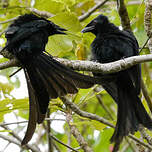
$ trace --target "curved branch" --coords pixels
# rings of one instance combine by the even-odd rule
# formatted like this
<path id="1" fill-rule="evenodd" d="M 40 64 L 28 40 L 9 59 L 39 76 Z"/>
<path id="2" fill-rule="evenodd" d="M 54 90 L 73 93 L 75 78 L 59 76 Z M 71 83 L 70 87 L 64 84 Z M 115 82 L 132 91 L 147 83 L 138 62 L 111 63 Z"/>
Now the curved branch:
<path id="1" fill-rule="evenodd" d="M 102 73 L 106 74 L 111 73 L 118 72 L 122 70 L 124 70 L 131 67 L 132 66 L 140 63 L 152 61 L 152 54 L 147 54 L 149 55 L 143 55 L 130 57 L 119 60 L 114 62 L 102 64 L 90 61 L 71 60 L 60 58 L 53 58 L 55 59 L 66 66 L 71 68 L 75 70 L 84 71 L 88 71 Z M 0 70 L 11 67 L 18 66 L 19 66 L 19 62 L 15 59 L 10 59 L 12 60 L 0 64 Z"/>
<path id="2" fill-rule="evenodd" d="M 101 2 L 100 2 L 97 4 L 92 8 L 88 10 L 88 12 L 79 17 L 79 21 L 81 22 L 87 18 L 94 12 L 99 8 L 105 4 L 105 3 L 109 1 L 110 0 L 105 0 Z"/>
<path id="3" fill-rule="evenodd" d="M 130 57 L 126 58 L 113 62 L 102 64 L 90 61 L 71 60 L 71 61 L 66 59 L 56 58 L 56 60 L 65 65 L 68 67 L 75 69 L 73 70 L 85 71 L 89 71 L 101 73 L 107 74 L 110 73 L 118 72 L 122 70 L 124 70 L 131 67 L 132 66 L 140 63 L 152 61 L 152 55 L 150 54 L 148 55 L 143 55 Z"/>
<path id="4" fill-rule="evenodd" d="M 18 66 L 18 61 L 16 59 L 12 59 L 8 61 L 3 63 L 0 63 L 0 70 L 12 67 Z"/>

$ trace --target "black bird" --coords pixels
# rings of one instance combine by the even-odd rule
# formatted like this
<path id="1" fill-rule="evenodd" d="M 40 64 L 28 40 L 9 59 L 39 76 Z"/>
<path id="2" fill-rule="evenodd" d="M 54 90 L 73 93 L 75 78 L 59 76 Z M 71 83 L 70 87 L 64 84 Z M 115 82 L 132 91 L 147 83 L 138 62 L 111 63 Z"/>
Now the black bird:
<path id="1" fill-rule="evenodd" d="M 123 137 L 128 135 L 129 133 L 133 133 L 139 129 L 140 124 L 149 129 L 152 129 L 152 121 L 141 102 L 140 98 L 137 96 L 140 94 L 141 84 L 141 70 L 140 65 L 136 65 L 126 70 L 111 74 L 105 74 L 94 73 L 94 75 L 103 76 L 109 76 L 109 75 L 113 76 L 113 81 L 102 84 L 103 88 L 110 94 L 117 104 L 118 108 L 117 119 L 116 127 L 113 135 L 110 141 L 118 145 L 122 141 Z M 88 24 L 82 31 L 84 33 L 89 32 L 93 33 L 96 37 L 91 45 L 92 51 L 92 55 L 91 59 L 96 62 L 107 63 L 122 59 L 128 57 L 138 55 L 138 51 L 139 47 L 136 39 L 132 32 L 125 30 L 122 31 L 117 27 L 114 24 L 110 23 L 107 17 L 103 15 L 99 15 Z"/>
<path id="2" fill-rule="evenodd" d="M 5 36 L 7 40 L 6 45 L 3 50 L 6 49 L 14 55 L 19 61 L 24 71 L 27 83 L 28 89 L 30 106 L 29 121 L 27 130 L 24 138 L 22 142 L 22 146 L 23 145 L 27 144 L 32 137 L 34 133 L 36 127 L 36 123 L 42 123 L 45 117 L 50 99 L 56 98 L 67 94 L 68 93 L 75 93 L 78 91 L 77 88 L 91 88 L 94 84 L 94 78 L 75 72 L 56 61 L 52 56 L 47 54 L 43 52 L 48 41 L 48 37 L 55 34 L 64 34 L 65 29 L 61 28 L 50 21 L 32 14 L 26 14 L 21 16 L 20 16 L 10 25 L 6 31 Z"/>

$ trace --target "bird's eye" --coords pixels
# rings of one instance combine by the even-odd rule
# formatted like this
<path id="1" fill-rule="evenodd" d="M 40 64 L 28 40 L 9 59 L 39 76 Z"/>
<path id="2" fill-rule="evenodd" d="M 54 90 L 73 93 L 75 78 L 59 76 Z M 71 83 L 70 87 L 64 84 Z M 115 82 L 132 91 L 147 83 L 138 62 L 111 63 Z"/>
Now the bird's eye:
<path id="1" fill-rule="evenodd" d="M 95 25 L 97 24 L 97 21 L 95 20 L 93 20 L 92 24 Z"/>

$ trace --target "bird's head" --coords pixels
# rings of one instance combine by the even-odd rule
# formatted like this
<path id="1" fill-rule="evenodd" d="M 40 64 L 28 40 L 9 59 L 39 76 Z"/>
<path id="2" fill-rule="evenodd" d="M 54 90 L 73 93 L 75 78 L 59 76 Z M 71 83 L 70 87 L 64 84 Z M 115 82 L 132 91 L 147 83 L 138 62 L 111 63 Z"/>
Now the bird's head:
<path id="1" fill-rule="evenodd" d="M 42 17 L 40 17 L 31 13 L 29 14 L 25 14 L 20 16 L 12 23 L 10 27 L 15 26 L 30 28 L 32 28 L 32 26 L 36 28 L 43 29 L 47 30 L 49 32 L 49 36 L 56 34 L 67 34 L 63 32 L 68 30 L 65 30 L 67 29 L 62 28 L 50 21 Z"/>
<path id="2" fill-rule="evenodd" d="M 107 17 L 101 14 L 101 15 L 98 16 L 94 19 L 88 24 L 86 26 L 81 32 L 83 33 L 90 32 L 96 35 L 98 34 L 96 33 L 105 32 L 103 31 L 105 28 L 105 26 L 107 26 L 109 22 Z"/>

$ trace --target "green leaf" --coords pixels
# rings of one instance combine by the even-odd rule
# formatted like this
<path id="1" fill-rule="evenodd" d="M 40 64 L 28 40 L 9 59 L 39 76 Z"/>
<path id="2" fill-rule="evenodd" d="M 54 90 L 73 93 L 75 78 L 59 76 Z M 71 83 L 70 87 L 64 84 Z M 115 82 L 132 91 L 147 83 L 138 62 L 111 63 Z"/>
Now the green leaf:
<path id="1" fill-rule="evenodd" d="M 0 130 L 0 132 L 13 132 L 10 130 Z"/>
<path id="2" fill-rule="evenodd" d="M 65 8 L 65 4 L 62 2 L 58 0 L 47 0 L 49 1 L 43 0 L 36 0 L 35 3 L 34 7 L 38 9 L 38 10 L 42 10 L 43 11 L 44 10 L 54 14 L 56 14 L 63 11 Z"/>
<path id="3" fill-rule="evenodd" d="M 63 52 L 64 53 L 72 51 L 74 46 L 73 47 L 74 41 L 79 41 L 81 40 L 79 36 L 74 33 L 81 31 L 81 26 L 77 18 L 73 13 L 68 12 L 64 13 L 61 13 L 55 16 L 50 18 L 51 21 L 60 26 L 68 30 L 67 35 L 54 35 L 50 37 L 49 36 L 49 41 L 47 45 L 46 49 L 50 51 L 47 52 L 50 52 L 53 56 L 57 56 Z"/>
<path id="4" fill-rule="evenodd" d="M 10 93 L 14 88 L 12 84 L 6 83 L 1 83 L 0 81 L 0 91 L 1 91 L 5 94 L 10 94 Z"/>
<path id="5" fill-rule="evenodd" d="M 113 131 L 113 129 L 111 128 L 105 128 L 105 129 L 101 131 L 100 135 L 96 141 L 96 142 L 94 146 L 94 151 L 99 152 L 99 151 L 102 152 L 109 152 L 110 150 L 110 146 L 111 148 L 110 143 L 110 139 L 112 135 Z"/>
<path id="6" fill-rule="evenodd" d="M 23 99 L 12 99 L 12 100 L 7 98 L 1 101 L 0 102 L 0 122 L 4 121 L 3 120 L 3 116 L 7 113 L 9 113 L 13 111 L 14 110 L 23 109 L 21 110 L 26 109 L 28 109 L 28 99 L 27 98 Z"/>
<path id="7" fill-rule="evenodd" d="M 49 39 L 49 43 L 47 44 L 46 51 L 47 49 L 49 53 L 54 56 L 58 56 L 61 52 L 65 52 L 63 53 L 71 51 L 73 47 L 72 42 L 72 40 L 67 37 L 69 36 L 59 35 L 53 35 L 55 36 L 51 36 Z"/>
<path id="8" fill-rule="evenodd" d="M 82 28 L 82 27 L 79 21 L 77 16 L 73 13 L 69 12 L 63 12 L 65 13 L 60 13 L 55 16 L 50 18 L 51 21 L 60 26 L 68 30 L 69 31 L 76 33 L 76 32 L 80 32 Z"/>

